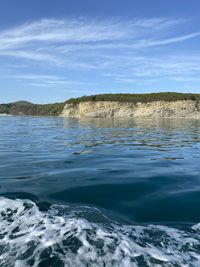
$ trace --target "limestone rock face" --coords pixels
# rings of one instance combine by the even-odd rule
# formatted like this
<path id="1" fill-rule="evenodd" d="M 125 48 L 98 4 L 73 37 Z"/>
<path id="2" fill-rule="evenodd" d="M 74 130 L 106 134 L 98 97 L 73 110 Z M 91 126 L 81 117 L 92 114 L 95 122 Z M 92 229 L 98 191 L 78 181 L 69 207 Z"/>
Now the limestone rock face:
<path id="1" fill-rule="evenodd" d="M 186 100 L 182 100 L 178 101 L 171 102 L 161 101 L 157 101 L 146 103 L 134 103 L 128 102 L 106 101 L 95 101 L 81 102 L 77 104 L 66 104 L 61 115 L 61 116 L 66 117 L 71 117 L 80 118 L 84 117 L 89 118 L 102 118 L 106 117 L 123 118 L 149 117 L 156 118 L 184 118 L 182 117 L 200 119 L 200 104 L 198 101 Z"/>

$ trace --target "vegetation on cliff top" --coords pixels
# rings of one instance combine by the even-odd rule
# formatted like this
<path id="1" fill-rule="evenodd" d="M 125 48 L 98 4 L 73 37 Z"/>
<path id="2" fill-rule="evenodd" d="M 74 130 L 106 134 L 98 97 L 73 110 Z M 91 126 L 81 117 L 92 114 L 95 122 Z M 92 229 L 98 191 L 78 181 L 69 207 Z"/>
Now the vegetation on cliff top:
<path id="1" fill-rule="evenodd" d="M 140 94 L 103 94 L 87 96 L 83 96 L 78 98 L 72 98 L 66 101 L 66 103 L 71 104 L 77 104 L 81 102 L 92 101 L 112 101 L 127 102 L 131 102 L 135 103 L 140 102 L 144 103 L 156 101 L 168 101 L 189 100 L 200 100 L 200 94 L 183 93 L 165 92 L 164 93 L 160 93 Z"/>

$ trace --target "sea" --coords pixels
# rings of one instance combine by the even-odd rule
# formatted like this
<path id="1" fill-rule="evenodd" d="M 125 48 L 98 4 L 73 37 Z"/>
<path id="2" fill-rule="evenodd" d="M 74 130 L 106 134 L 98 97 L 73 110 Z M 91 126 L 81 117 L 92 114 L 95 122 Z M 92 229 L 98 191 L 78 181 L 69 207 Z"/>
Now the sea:
<path id="1" fill-rule="evenodd" d="M 28 266 L 53 267 L 85 267 L 109 267 L 113 266 L 120 267 L 138 266 L 143 267 L 153 266 L 170 267 L 200 267 L 200 120 L 184 119 L 70 119 L 56 117 L 0 116 L 0 267 L 24 267 Z"/>

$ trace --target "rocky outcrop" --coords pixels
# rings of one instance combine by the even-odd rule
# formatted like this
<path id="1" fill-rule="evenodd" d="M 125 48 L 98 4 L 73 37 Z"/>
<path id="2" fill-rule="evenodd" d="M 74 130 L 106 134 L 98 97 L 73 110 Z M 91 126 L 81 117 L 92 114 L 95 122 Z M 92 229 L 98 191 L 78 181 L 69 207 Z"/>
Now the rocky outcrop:
<path id="1" fill-rule="evenodd" d="M 145 103 L 138 102 L 138 103 L 127 102 L 109 101 L 87 101 L 81 102 L 77 104 L 72 103 L 70 104 L 66 104 L 61 115 L 61 116 L 66 117 L 73 117 L 80 118 L 84 117 L 91 118 L 102 118 L 106 117 L 123 118 L 149 117 L 156 118 L 180 118 L 184 117 L 189 118 L 196 118 L 200 119 L 200 105 L 199 101 L 194 100 L 181 100 L 179 101 L 170 102 L 164 101 L 156 101 Z"/>

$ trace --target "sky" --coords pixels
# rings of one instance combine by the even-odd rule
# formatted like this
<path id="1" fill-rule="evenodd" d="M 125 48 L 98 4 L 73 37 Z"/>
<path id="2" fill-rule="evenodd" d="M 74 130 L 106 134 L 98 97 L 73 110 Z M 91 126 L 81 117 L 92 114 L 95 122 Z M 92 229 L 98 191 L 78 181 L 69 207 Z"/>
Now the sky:
<path id="1" fill-rule="evenodd" d="M 0 103 L 6 103 L 21 100 L 25 100 L 37 103 L 48 103 L 64 101 L 72 97 L 104 93 L 144 93 L 170 91 L 200 93 L 200 0 L 194 0 L 64 0 L 0 0 Z"/>

